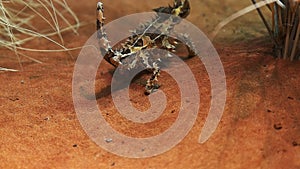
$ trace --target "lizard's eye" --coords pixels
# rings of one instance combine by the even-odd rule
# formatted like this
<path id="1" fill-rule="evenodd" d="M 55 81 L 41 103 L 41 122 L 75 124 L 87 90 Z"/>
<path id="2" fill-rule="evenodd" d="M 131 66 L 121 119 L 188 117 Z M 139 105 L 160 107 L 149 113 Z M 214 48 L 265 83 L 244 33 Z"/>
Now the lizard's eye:
<path id="1" fill-rule="evenodd" d="M 143 42 L 142 39 L 139 39 L 136 44 L 136 46 L 143 46 Z"/>
<path id="2" fill-rule="evenodd" d="M 185 18 L 189 15 L 190 11 L 190 5 L 188 0 L 184 1 L 184 3 L 182 5 L 182 6 L 179 16 L 183 18 Z"/>

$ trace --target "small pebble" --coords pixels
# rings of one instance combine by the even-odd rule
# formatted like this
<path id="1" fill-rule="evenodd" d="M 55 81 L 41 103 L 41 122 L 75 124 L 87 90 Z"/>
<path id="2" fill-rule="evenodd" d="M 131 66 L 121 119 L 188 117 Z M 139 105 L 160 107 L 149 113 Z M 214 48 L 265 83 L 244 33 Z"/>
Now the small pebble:
<path id="1" fill-rule="evenodd" d="M 110 138 L 106 139 L 105 140 L 106 143 L 110 143 L 114 140 Z"/>
<path id="2" fill-rule="evenodd" d="M 281 130 L 283 128 L 281 123 L 277 123 L 279 124 L 274 124 L 274 128 L 277 130 Z"/>
<path id="3" fill-rule="evenodd" d="M 295 147 L 300 145 L 295 141 L 293 141 L 292 145 Z"/>
<path id="4" fill-rule="evenodd" d="M 9 100 L 13 101 L 14 102 L 19 100 L 19 98 L 10 98 Z"/>
<path id="5" fill-rule="evenodd" d="M 74 143 L 73 147 L 77 147 L 79 145 L 75 144 Z"/>
<path id="6" fill-rule="evenodd" d="M 289 96 L 288 99 L 290 100 L 294 100 L 294 98 Z"/>

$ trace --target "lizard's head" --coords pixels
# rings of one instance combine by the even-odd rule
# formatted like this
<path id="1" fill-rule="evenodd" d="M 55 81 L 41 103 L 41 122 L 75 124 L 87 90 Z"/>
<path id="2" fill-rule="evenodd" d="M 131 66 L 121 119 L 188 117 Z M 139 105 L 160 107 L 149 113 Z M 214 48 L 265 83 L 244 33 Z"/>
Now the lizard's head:
<path id="1" fill-rule="evenodd" d="M 172 12 L 173 15 L 178 16 L 182 18 L 186 18 L 189 15 L 190 11 L 190 7 L 189 0 L 175 0 Z"/>
<path id="2" fill-rule="evenodd" d="M 164 7 L 160 7 L 152 10 L 155 10 L 153 11 L 160 13 L 164 13 L 181 17 L 181 18 L 185 18 L 189 15 L 190 11 L 190 7 L 189 0 L 175 0 L 173 6 Z"/>

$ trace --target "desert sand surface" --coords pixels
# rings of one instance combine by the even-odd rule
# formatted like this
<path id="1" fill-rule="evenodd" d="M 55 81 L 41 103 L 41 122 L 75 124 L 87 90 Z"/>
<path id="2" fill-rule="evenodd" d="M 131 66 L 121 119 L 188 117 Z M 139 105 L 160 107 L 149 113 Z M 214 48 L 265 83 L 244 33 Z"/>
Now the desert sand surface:
<path id="1" fill-rule="evenodd" d="M 136 168 L 155 169 L 258 169 L 300 169 L 300 62 L 272 58 L 272 46 L 263 25 L 255 11 L 244 16 L 224 27 L 213 42 L 220 56 L 226 74 L 227 92 L 226 105 L 220 124 L 209 140 L 203 144 L 198 144 L 198 138 L 210 108 L 211 87 L 209 78 L 205 68 L 195 57 L 185 61 L 191 69 L 199 87 L 201 99 L 199 112 L 195 123 L 188 135 L 177 145 L 169 151 L 153 157 L 137 159 L 122 157 L 106 151 L 91 140 L 83 129 L 76 115 L 72 98 L 72 79 L 75 62 L 80 51 L 43 53 L 33 52 L 24 52 L 34 58 L 38 58 L 43 64 L 36 63 L 25 58 L 21 59 L 23 70 L 18 72 L 0 72 L 0 168 L 6 169 L 13 168 L 67 168 L 132 169 Z M 173 85 L 175 81 L 166 73 L 162 71 L 161 89 L 168 99 L 168 104 L 162 115 L 155 121 L 148 124 L 136 124 L 123 118 L 114 107 L 110 94 L 102 90 L 108 85 L 114 69 L 110 64 L 103 62 L 101 66 L 101 71 L 96 81 L 96 93 L 100 93 L 97 101 L 99 108 L 103 110 L 105 119 L 119 132 L 132 137 L 147 137 L 156 135 L 168 128 L 177 119 L 180 97 L 177 85 Z M 248 1 L 235 1 L 231 0 L 217 1 L 204 1 L 190 0 L 192 8 L 190 15 L 187 19 L 208 35 L 212 32 L 215 26 L 225 18 L 240 9 L 252 3 Z M 83 1 L 67 0 L 68 4 L 76 13 L 82 23 L 77 36 L 71 32 L 63 34 L 66 46 L 70 48 L 84 45 L 87 40 L 95 31 L 95 6 L 98 1 Z M 105 8 L 105 15 L 107 23 L 123 16 L 140 12 L 148 12 L 157 7 L 166 5 L 173 2 L 155 0 L 149 1 L 127 0 L 103 1 Z M 138 83 L 133 83 L 130 87 L 130 95 L 132 103 L 137 109 L 145 111 L 149 106 L 149 101 L 143 93 L 144 87 Z M 0 48 L 0 66 L 21 70 L 18 60 L 13 52 Z M 44 45 L 51 49 L 51 43 L 42 40 L 29 42 L 26 46 L 32 47 Z"/>

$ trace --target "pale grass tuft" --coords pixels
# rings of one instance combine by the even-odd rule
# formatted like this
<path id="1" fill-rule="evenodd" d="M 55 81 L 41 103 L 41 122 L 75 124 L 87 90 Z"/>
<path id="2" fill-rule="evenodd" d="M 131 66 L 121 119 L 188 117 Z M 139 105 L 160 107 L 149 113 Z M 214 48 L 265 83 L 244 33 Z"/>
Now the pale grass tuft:
<path id="1" fill-rule="evenodd" d="M 20 63 L 20 56 L 24 57 L 38 63 L 42 62 L 22 53 L 22 51 L 43 52 L 65 51 L 74 50 L 79 48 L 70 49 L 66 47 L 62 33 L 69 31 L 71 31 L 78 35 L 77 30 L 79 28 L 80 24 L 79 20 L 74 12 L 70 8 L 65 0 L 5 0 L 0 0 L 0 47 L 6 48 L 13 51 L 17 56 Z M 58 47 L 52 50 L 46 49 L 46 47 L 40 46 L 37 48 L 27 48 L 25 44 L 38 38 L 42 38 L 52 43 Z M 0 71 L 5 71 L 14 70 L 0 67 Z M 39 24 L 34 24 L 37 20 Z"/>

